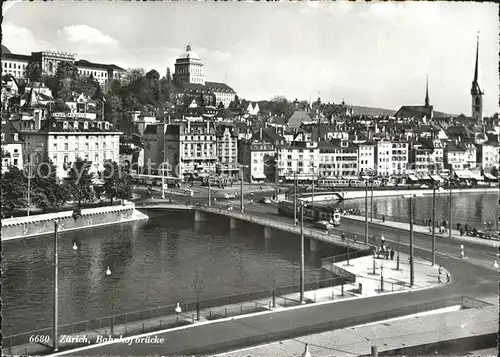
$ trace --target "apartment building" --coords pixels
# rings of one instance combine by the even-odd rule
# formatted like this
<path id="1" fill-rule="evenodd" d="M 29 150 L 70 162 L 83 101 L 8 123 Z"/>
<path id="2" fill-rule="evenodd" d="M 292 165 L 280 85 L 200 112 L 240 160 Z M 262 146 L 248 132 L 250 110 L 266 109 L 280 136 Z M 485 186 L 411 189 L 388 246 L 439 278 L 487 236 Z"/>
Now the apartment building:
<path id="1" fill-rule="evenodd" d="M 234 126 L 226 124 L 221 124 L 216 127 L 216 145 L 218 162 L 217 163 L 217 173 L 233 179 L 238 179 L 239 166 L 238 163 L 238 134 Z"/>
<path id="2" fill-rule="evenodd" d="M 394 176 L 401 176 L 406 174 L 409 157 L 409 151 L 408 142 L 392 140 L 390 141 L 382 140 L 377 143 L 376 155 L 375 160 L 377 167 L 377 172 L 378 176 L 387 176 L 385 177 Z"/>

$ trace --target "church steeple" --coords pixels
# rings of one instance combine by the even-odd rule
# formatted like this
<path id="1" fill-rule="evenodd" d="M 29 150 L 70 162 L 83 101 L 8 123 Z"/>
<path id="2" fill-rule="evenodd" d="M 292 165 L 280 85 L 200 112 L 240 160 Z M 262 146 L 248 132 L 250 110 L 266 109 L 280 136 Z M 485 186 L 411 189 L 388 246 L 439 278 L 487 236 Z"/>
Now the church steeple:
<path id="1" fill-rule="evenodd" d="M 475 67 L 474 72 L 474 76 L 471 88 L 472 112 L 472 118 L 478 121 L 478 122 L 482 122 L 482 96 L 485 92 L 482 92 L 478 83 L 478 71 L 479 39 L 479 32 L 477 38 L 476 52 Z"/>
<path id="2" fill-rule="evenodd" d="M 429 100 L 428 83 L 428 74 L 426 77 L 426 90 L 425 103 L 425 107 L 428 107 L 429 105 Z"/>

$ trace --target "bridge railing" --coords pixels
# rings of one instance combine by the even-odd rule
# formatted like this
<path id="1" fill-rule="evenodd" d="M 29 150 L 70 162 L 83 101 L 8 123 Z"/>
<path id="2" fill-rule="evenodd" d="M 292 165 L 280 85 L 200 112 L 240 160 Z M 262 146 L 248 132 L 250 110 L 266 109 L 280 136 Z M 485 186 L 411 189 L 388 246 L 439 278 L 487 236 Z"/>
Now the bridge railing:
<path id="1" fill-rule="evenodd" d="M 224 215 L 230 217 L 280 230 L 290 231 L 297 234 L 300 234 L 300 227 L 296 227 L 289 223 L 243 213 L 232 210 L 232 211 L 226 209 L 200 206 L 194 209 L 204 212 L 212 213 L 220 215 Z M 304 227 L 304 235 L 310 237 L 337 244 L 346 245 L 346 244 L 339 236 L 331 234 L 324 233 L 324 231 Z M 363 243 L 354 240 L 348 243 L 355 250 L 366 250 L 368 246 Z"/>
<path id="2" fill-rule="evenodd" d="M 85 334 L 93 331 L 110 332 L 111 326 L 114 326 L 115 330 L 125 331 L 124 336 L 170 328 L 194 323 L 194 317 L 198 307 L 205 318 L 212 320 L 218 318 L 233 316 L 268 310 L 269 303 L 273 296 L 282 300 L 286 306 L 293 306 L 301 303 L 289 297 L 282 296 L 296 293 L 300 291 L 300 284 L 292 284 L 263 290 L 235 295 L 218 297 L 210 299 L 180 303 L 182 311 L 180 315 L 175 315 L 176 304 L 161 306 L 148 309 L 106 316 L 94 319 L 59 325 L 59 335 Z M 11 347 L 25 345 L 31 343 L 34 336 L 47 336 L 52 337 L 53 329 L 51 327 L 31 331 L 6 335 L 7 328 L 3 330 L 4 336 L 2 341 L 3 349 Z M 324 288 L 339 286 L 345 283 L 340 276 L 326 279 L 304 283 L 304 290 L 309 291 Z"/>

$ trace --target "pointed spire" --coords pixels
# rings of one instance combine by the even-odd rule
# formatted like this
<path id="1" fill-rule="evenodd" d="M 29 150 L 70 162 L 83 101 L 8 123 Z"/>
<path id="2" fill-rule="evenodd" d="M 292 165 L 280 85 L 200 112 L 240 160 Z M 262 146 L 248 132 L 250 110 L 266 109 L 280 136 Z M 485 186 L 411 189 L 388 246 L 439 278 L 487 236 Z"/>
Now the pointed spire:
<path id="1" fill-rule="evenodd" d="M 479 43 L 479 32 L 478 32 L 477 36 L 477 40 L 476 57 L 475 66 L 474 79 L 474 83 L 477 83 L 478 79 L 478 61 Z"/>
<path id="2" fill-rule="evenodd" d="M 429 105 L 429 101 L 428 84 L 428 74 L 426 77 L 426 91 L 425 102 L 425 106 L 428 107 Z"/>

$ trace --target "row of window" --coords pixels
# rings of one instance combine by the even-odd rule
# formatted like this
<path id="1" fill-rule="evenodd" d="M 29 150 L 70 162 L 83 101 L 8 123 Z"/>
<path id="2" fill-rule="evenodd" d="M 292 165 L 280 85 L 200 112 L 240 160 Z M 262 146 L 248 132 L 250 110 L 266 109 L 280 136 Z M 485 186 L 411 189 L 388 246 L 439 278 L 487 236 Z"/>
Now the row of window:
<path id="1" fill-rule="evenodd" d="M 101 71 L 95 71 L 79 69 L 79 71 L 78 69 L 80 75 L 85 75 L 89 76 L 92 75 L 95 77 L 108 77 L 107 72 Z"/>
<path id="2" fill-rule="evenodd" d="M 69 150 L 69 146 L 68 143 L 64 143 L 64 150 L 67 151 Z M 58 149 L 58 145 L 59 144 L 55 143 L 53 145 L 53 150 L 57 150 Z M 99 150 L 99 143 L 95 143 L 94 148 L 95 150 Z M 79 147 L 79 143 L 76 143 L 74 149 L 76 151 L 80 149 Z M 85 143 L 85 150 L 89 150 L 89 143 Z M 115 144 L 113 141 L 111 144 L 111 149 L 115 149 Z M 106 149 L 106 144 L 105 141 L 102 145 L 102 149 Z"/>
<path id="3" fill-rule="evenodd" d="M 5 62 L 4 61 L 3 66 L 6 70 L 7 68 L 12 69 L 24 69 L 26 68 L 26 64 L 21 64 L 10 62 Z"/>

